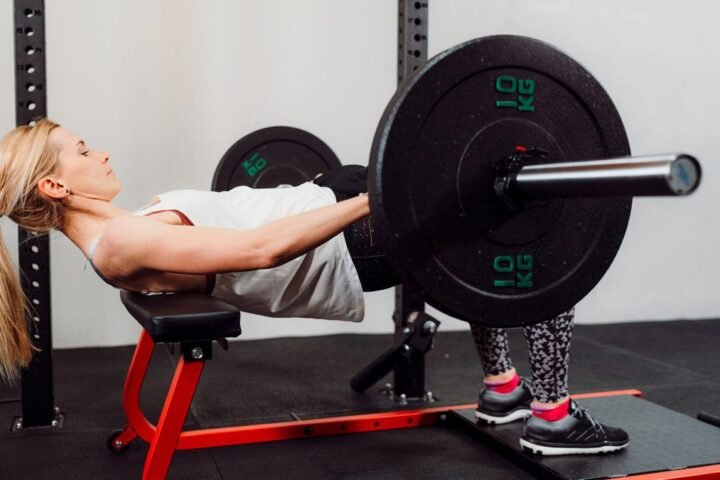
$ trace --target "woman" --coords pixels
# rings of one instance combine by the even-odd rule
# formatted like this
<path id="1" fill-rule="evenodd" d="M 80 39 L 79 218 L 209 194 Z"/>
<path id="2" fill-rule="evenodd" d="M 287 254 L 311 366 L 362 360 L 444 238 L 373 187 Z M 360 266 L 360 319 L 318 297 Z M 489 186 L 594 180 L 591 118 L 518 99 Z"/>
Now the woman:
<path id="1" fill-rule="evenodd" d="M 364 315 L 363 291 L 382 289 L 398 283 L 396 277 L 372 239 L 365 167 L 346 166 L 298 187 L 271 189 L 236 188 L 228 192 L 174 191 L 156 196 L 149 205 L 131 213 L 111 204 L 121 186 L 110 165 L 109 154 L 89 148 L 83 140 L 49 120 L 43 120 L 32 126 L 17 127 L 0 141 L 0 212 L 30 231 L 60 230 L 84 252 L 99 275 L 108 283 L 118 288 L 146 292 L 199 291 L 211 293 L 244 311 L 271 316 L 292 316 L 361 321 Z M 495 360 L 483 363 L 489 374 L 478 411 L 491 421 L 507 421 L 525 417 L 531 398 L 530 389 L 513 371 L 499 330 L 473 328 L 480 351 L 493 353 Z M 528 445 L 546 453 L 568 453 L 566 433 L 586 427 L 594 431 L 592 444 L 574 445 L 575 453 L 624 448 L 628 438 L 601 426 L 572 403 L 560 408 L 542 396 L 532 407 L 537 425 L 527 436 Z M 27 365 L 33 352 L 28 337 L 23 293 L 4 243 L 0 247 L 0 297 L 3 306 L 0 321 L 0 374 L 7 379 L 15 378 L 19 367 Z M 561 326 L 567 334 L 552 337 L 558 345 L 537 341 L 536 359 L 544 358 L 547 349 L 568 351 L 572 317 Z M 539 361 L 534 380 L 557 377 L 558 373 Z M 527 329 L 541 336 L 559 325 L 556 319 Z M 556 412 L 549 416 L 535 413 L 548 410 Z"/>

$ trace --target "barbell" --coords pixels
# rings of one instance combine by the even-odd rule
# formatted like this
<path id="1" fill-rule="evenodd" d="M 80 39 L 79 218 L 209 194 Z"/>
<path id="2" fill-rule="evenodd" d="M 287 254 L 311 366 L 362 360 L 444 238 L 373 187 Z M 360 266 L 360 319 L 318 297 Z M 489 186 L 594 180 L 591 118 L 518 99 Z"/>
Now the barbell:
<path id="1" fill-rule="evenodd" d="M 546 320 L 574 306 L 598 283 L 615 258 L 628 224 L 633 196 L 648 195 L 674 196 L 691 194 L 701 181 L 700 163 L 687 153 L 631 157 L 626 133 L 616 108 L 605 90 L 585 68 L 557 48 L 532 38 L 506 35 L 475 39 L 439 53 L 401 85 L 386 108 L 375 134 L 370 156 L 369 191 L 377 235 L 388 258 L 406 283 L 412 285 L 428 303 L 453 317 L 497 327 L 521 326 Z"/>

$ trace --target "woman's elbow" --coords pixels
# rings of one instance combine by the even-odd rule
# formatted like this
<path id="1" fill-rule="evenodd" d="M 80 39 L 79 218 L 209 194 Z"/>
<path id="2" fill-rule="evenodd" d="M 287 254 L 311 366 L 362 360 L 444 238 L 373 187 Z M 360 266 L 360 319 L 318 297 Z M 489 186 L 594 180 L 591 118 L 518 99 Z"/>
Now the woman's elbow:
<path id="1" fill-rule="evenodd" d="M 253 264 L 255 264 L 255 269 L 266 269 L 276 267 L 288 262 L 298 256 L 298 252 L 293 248 L 285 241 L 258 241 L 253 249 Z"/>
<path id="2" fill-rule="evenodd" d="M 271 268 L 276 267 L 286 262 L 288 260 L 283 260 L 282 252 L 277 251 L 270 249 L 259 249 L 254 255 L 254 259 L 255 269 L 267 269 Z"/>
<path id="3" fill-rule="evenodd" d="M 258 254 L 257 258 L 260 265 L 257 269 L 266 269 L 276 267 L 284 264 L 296 258 L 303 253 L 298 252 L 293 249 L 283 248 L 267 248 Z"/>

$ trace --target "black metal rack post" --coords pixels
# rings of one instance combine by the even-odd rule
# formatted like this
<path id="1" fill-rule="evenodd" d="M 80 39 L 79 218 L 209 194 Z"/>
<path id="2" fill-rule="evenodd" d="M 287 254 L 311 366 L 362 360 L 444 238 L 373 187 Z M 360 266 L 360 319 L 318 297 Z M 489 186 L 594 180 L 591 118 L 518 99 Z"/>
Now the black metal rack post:
<path id="1" fill-rule="evenodd" d="M 428 55 L 428 1 L 399 0 L 398 23 L 398 86 L 410 75 L 427 61 Z"/>
<path id="2" fill-rule="evenodd" d="M 428 1 L 399 0 L 398 23 L 398 86 L 428 60 Z M 425 352 L 410 350 L 407 354 L 405 361 L 396 364 L 394 371 L 394 381 L 393 390 L 397 398 L 404 399 L 420 399 L 425 398 Z M 424 302 L 414 290 L 407 285 L 401 285 L 396 287 L 394 320 L 395 324 L 395 343 L 401 342 L 415 317 L 414 312 L 424 312 L 425 306 Z"/>
<path id="3" fill-rule="evenodd" d="M 22 372 L 21 390 L 22 394 L 22 416 L 13 421 L 13 430 L 31 427 L 49 426 L 54 427 L 61 425 L 62 416 L 54 404 L 52 360 L 50 273 L 50 247 L 48 235 L 37 235 L 19 228 L 19 262 L 23 289 L 30 305 L 32 344 L 38 349 L 29 367 Z M 44 0 L 14 0 L 16 112 L 16 125 L 26 125 L 47 115 L 45 43 Z"/>
<path id="4" fill-rule="evenodd" d="M 410 401 L 432 401 L 432 394 L 425 389 L 425 355 L 432 347 L 434 336 L 440 322 L 425 314 L 425 303 L 419 293 L 406 284 L 396 287 L 394 319 L 395 329 L 393 346 L 351 378 L 350 383 L 353 389 L 358 392 L 363 392 L 381 379 L 392 370 L 394 374 L 394 384 L 387 386 L 386 392 L 401 404 Z M 398 85 L 427 61 L 428 17 L 428 1 L 399 0 L 398 13 Z"/>

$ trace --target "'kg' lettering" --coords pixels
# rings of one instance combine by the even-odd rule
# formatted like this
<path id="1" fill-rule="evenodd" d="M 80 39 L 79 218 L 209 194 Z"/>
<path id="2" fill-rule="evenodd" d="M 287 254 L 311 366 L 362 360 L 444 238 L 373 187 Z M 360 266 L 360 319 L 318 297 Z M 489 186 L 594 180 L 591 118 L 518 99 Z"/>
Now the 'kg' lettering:
<path id="1" fill-rule="evenodd" d="M 523 112 L 535 112 L 534 104 L 536 85 L 534 80 L 530 79 L 522 79 L 507 75 L 502 75 L 497 77 L 495 84 L 495 91 L 506 96 L 512 95 L 512 100 L 508 99 L 496 100 L 496 108 L 509 108 L 516 109 Z"/>

